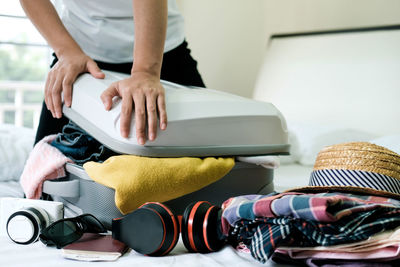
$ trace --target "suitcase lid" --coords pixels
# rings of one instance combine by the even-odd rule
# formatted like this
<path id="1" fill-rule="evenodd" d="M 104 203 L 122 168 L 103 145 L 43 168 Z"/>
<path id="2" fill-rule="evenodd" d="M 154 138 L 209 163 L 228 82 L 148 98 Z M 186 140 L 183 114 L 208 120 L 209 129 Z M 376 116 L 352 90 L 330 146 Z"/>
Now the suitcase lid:
<path id="1" fill-rule="evenodd" d="M 162 84 L 165 89 L 168 124 L 167 129 L 162 131 L 158 128 L 156 141 L 147 141 L 144 146 L 137 144 L 134 114 L 132 117 L 130 135 L 127 139 L 120 136 L 120 121 L 121 99 L 116 97 L 113 100 L 113 106 L 110 111 L 106 111 L 100 97 L 101 93 L 113 82 L 128 77 L 128 75 L 109 71 L 103 71 L 107 76 L 103 79 L 97 79 L 88 74 L 83 74 L 74 82 L 71 108 L 63 106 L 63 113 L 70 119 L 100 142 L 116 152 L 123 154 L 130 154 L 155 157 L 206 156 L 247 155 L 288 154 L 289 150 L 287 126 L 282 114 L 270 103 L 256 101 L 227 93 L 210 89 L 183 86 L 162 80 Z"/>

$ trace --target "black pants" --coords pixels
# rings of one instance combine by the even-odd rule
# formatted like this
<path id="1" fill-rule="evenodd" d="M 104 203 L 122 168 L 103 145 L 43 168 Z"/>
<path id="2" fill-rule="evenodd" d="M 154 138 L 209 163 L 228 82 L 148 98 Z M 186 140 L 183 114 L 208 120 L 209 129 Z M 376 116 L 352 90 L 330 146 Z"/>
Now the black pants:
<path id="1" fill-rule="evenodd" d="M 190 85 L 194 86 L 205 87 L 200 74 L 197 69 L 197 62 L 190 56 L 190 51 L 187 47 L 187 43 L 185 40 L 180 46 L 164 54 L 161 72 L 161 79 L 184 85 Z M 69 120 L 63 116 L 59 119 L 53 118 L 50 111 L 47 108 L 44 102 L 43 103 L 40 118 L 35 140 L 35 144 L 41 140 L 45 136 L 61 132 L 64 125 L 68 123 Z M 96 62 L 101 69 L 114 71 L 129 74 L 131 74 L 132 62 L 126 63 L 115 64 L 97 61 Z M 54 66 L 58 60 L 54 54 L 54 59 L 50 67 Z"/>

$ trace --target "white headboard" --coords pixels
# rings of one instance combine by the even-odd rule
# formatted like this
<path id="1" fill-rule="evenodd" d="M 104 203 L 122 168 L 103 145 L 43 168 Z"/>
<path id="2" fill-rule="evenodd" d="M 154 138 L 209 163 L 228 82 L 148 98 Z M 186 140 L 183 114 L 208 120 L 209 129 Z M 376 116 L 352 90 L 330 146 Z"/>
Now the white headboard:
<path id="1" fill-rule="evenodd" d="M 276 35 L 271 38 L 263 65 L 258 80 L 254 94 L 255 99 L 271 102 L 279 109 L 288 120 L 301 121 L 308 123 L 335 124 L 348 128 L 358 129 L 380 135 L 400 134 L 400 26 L 386 27 L 352 30 L 300 34 Z"/>

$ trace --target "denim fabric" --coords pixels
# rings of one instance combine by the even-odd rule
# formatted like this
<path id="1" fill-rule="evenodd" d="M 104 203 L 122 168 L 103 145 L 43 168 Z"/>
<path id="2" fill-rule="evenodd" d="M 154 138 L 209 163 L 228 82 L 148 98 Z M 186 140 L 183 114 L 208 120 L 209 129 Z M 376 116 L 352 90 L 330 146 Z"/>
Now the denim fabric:
<path id="1" fill-rule="evenodd" d="M 73 160 L 76 164 L 81 165 L 88 161 L 92 161 L 101 162 L 112 156 L 117 154 L 103 145 L 71 121 L 63 127 L 62 132 L 58 134 L 56 139 L 50 144 L 60 150 L 63 154 Z"/>

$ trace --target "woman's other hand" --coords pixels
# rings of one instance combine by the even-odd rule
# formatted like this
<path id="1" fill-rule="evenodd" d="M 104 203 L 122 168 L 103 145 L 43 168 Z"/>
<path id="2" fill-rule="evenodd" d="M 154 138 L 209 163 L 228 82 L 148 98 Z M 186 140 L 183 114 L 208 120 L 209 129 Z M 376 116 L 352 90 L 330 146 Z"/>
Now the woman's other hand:
<path id="1" fill-rule="evenodd" d="M 148 138 L 151 142 L 156 139 L 157 134 L 158 118 L 160 130 L 165 130 L 167 126 L 167 116 L 165 102 L 165 91 L 160 82 L 159 76 L 150 74 L 146 72 L 133 72 L 130 77 L 123 80 L 112 83 L 102 94 L 101 97 L 106 110 L 110 110 L 112 106 L 112 99 L 114 96 L 118 96 L 122 98 L 122 102 L 120 122 L 120 127 L 121 135 L 126 138 L 129 136 L 130 126 L 133 107 L 135 112 L 135 116 L 136 136 L 138 144 L 144 145 L 147 139 L 146 136 L 146 124 L 148 129 Z"/>
<path id="2" fill-rule="evenodd" d="M 63 94 L 64 102 L 67 107 L 71 107 L 72 95 L 72 85 L 80 73 L 88 72 L 96 78 L 105 78 L 104 74 L 93 60 L 88 56 L 81 52 L 76 53 L 71 53 L 60 55 L 57 62 L 50 71 L 47 76 L 45 88 L 45 102 L 47 107 L 51 112 L 53 117 L 58 118 L 62 118 L 62 99 L 61 95 Z"/>

